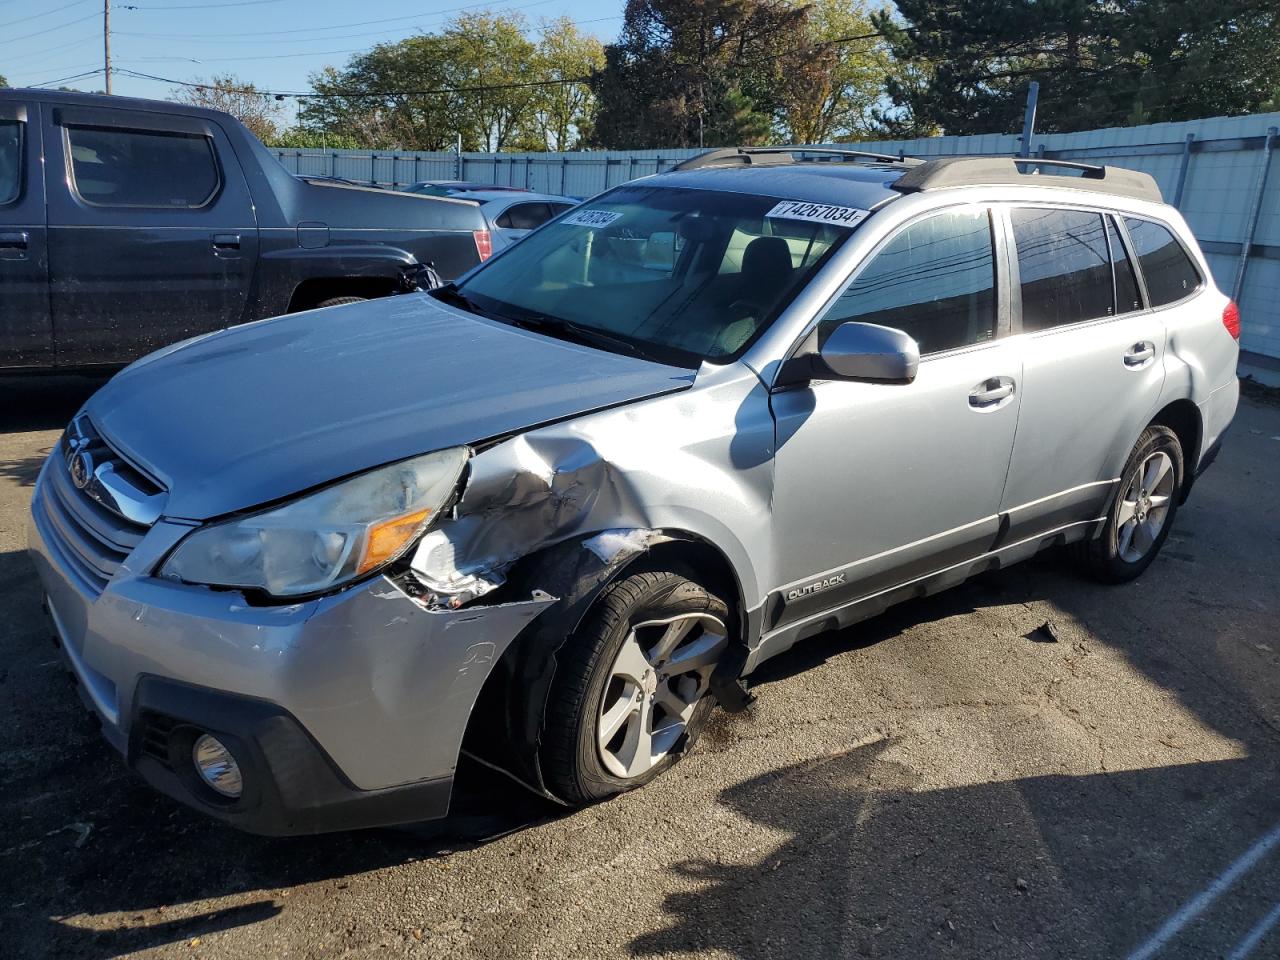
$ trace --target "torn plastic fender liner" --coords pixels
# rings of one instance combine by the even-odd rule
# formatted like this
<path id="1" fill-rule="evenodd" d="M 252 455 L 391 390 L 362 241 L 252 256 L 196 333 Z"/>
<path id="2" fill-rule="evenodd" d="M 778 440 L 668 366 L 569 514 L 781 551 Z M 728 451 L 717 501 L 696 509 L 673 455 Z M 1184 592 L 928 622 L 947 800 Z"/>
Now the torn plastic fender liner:
<path id="1" fill-rule="evenodd" d="M 489 682 L 501 684 L 501 700 L 482 698 L 490 708 L 502 710 L 501 742 L 470 743 L 470 749 L 485 761 L 506 770 L 542 796 L 562 803 L 546 786 L 538 761 L 544 715 L 554 676 L 559 651 L 576 630 L 598 594 L 628 564 L 656 544 L 675 538 L 655 530 L 609 530 L 584 540 L 578 538 L 550 547 L 516 563 L 502 594 L 520 595 L 529 592 L 531 582 L 559 597 L 560 601 L 527 625 L 494 670 Z"/>

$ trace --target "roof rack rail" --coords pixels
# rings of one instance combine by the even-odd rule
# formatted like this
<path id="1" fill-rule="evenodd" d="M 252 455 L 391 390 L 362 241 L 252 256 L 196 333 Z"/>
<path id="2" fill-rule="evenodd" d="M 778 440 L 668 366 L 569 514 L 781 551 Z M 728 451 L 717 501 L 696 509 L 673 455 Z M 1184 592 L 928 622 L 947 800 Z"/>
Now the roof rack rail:
<path id="1" fill-rule="evenodd" d="M 797 159 L 796 154 L 820 154 L 904 165 L 908 167 L 914 167 L 925 162 L 917 158 L 891 155 L 858 150 L 823 147 L 788 146 L 784 147 L 732 147 L 711 150 L 683 161 L 672 168 L 675 172 L 710 167 L 761 165 L 783 165 L 803 161 Z"/>
<path id="2" fill-rule="evenodd" d="M 1163 203 L 1163 198 L 1157 183 L 1149 174 L 1125 168 L 1029 157 L 980 157 L 944 157 L 932 159 L 910 169 L 889 186 L 903 193 L 967 186 L 1016 185 L 1034 184 L 1103 193 Z M 1039 173 L 1038 167 L 1062 168 L 1082 171 L 1077 177 Z"/>

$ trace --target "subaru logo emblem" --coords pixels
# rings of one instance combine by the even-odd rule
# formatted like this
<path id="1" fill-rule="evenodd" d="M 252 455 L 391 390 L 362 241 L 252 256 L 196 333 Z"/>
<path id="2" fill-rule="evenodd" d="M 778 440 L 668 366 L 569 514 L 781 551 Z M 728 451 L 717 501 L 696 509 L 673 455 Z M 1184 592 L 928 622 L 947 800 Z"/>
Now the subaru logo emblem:
<path id="1" fill-rule="evenodd" d="M 77 489 L 85 489 L 94 476 L 94 467 L 91 455 L 83 450 L 73 456 L 69 464 L 71 480 Z"/>

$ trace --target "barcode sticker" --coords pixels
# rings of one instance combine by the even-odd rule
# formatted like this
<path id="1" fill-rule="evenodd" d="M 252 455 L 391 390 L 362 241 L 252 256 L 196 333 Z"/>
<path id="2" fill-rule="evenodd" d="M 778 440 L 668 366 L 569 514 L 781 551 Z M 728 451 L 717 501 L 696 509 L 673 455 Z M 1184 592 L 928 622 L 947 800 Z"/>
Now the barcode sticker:
<path id="1" fill-rule="evenodd" d="M 591 227 L 603 227 L 610 224 L 622 216 L 622 212 L 602 210 L 583 210 L 566 216 L 558 222 L 564 225 L 575 225 Z"/>
<path id="2" fill-rule="evenodd" d="M 766 218 L 799 220 L 851 227 L 859 223 L 869 215 L 869 211 L 857 208 L 798 201 L 782 201 L 765 214 Z"/>

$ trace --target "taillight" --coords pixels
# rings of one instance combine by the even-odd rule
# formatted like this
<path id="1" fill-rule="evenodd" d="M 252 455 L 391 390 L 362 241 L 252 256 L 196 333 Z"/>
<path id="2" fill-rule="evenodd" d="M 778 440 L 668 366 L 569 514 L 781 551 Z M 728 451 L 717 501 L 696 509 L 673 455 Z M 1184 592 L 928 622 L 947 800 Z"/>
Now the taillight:
<path id="1" fill-rule="evenodd" d="M 473 236 L 477 251 L 481 261 L 487 260 L 492 255 L 492 240 L 490 231 L 486 230 L 474 230 Z"/>
<path id="2" fill-rule="evenodd" d="M 1223 310 L 1222 321 L 1227 331 L 1234 339 L 1239 340 L 1240 336 L 1240 318 L 1238 308 L 1234 301 L 1229 301 Z"/>

